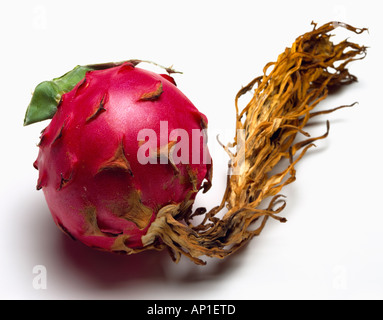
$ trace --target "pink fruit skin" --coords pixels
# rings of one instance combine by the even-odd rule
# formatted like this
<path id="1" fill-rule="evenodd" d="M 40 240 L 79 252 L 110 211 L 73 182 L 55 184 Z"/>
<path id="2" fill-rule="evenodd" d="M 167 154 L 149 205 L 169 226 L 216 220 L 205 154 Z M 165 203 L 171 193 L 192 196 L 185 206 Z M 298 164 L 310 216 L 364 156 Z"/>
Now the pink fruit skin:
<path id="1" fill-rule="evenodd" d="M 141 164 L 136 157 L 141 143 L 137 140 L 139 131 L 145 128 L 154 130 L 157 134 L 157 146 L 161 146 L 160 141 L 160 121 L 168 121 L 168 133 L 175 129 L 181 128 L 187 131 L 190 140 L 189 160 L 192 154 L 192 129 L 200 130 L 207 124 L 207 120 L 175 85 L 171 77 L 158 74 L 135 67 L 128 62 L 121 66 L 88 72 L 85 78 L 69 92 L 63 95 L 56 114 L 42 134 L 39 146 L 39 155 L 34 165 L 39 171 L 38 189 L 42 188 L 49 208 L 56 224 L 70 236 L 92 247 L 110 251 L 122 251 L 142 247 L 141 237 L 145 235 L 151 223 L 155 220 L 158 210 L 167 204 L 180 203 L 187 197 L 194 199 L 204 179 L 210 180 L 211 164 L 204 164 L 202 160 L 204 145 L 200 145 L 201 164 L 177 164 L 175 169 L 172 164 Z"/>

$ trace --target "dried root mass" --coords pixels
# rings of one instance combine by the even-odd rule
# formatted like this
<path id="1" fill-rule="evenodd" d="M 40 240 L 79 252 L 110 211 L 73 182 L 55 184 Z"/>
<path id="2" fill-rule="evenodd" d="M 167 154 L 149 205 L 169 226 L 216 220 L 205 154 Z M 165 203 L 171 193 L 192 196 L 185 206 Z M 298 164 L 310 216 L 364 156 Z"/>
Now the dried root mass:
<path id="1" fill-rule="evenodd" d="M 313 30 L 298 37 L 290 48 L 286 48 L 276 61 L 266 65 L 261 76 L 257 77 L 239 91 L 235 99 L 236 113 L 236 128 L 244 131 L 244 137 L 236 136 L 232 147 L 236 146 L 236 153 L 230 153 L 229 147 L 225 147 L 230 156 L 229 170 L 235 170 L 237 174 L 228 176 L 227 187 L 220 205 L 207 212 L 201 207 L 193 212 L 191 208 L 192 202 L 186 200 L 183 204 L 167 206 L 161 209 L 155 222 L 144 237 L 143 242 L 147 249 L 159 249 L 168 248 L 174 260 L 178 261 L 183 254 L 198 264 L 206 264 L 201 258 L 202 256 L 223 258 L 233 253 L 261 232 L 270 217 L 283 222 L 287 221 L 278 215 L 284 208 L 286 204 L 280 193 L 281 189 L 295 180 L 295 165 L 305 154 L 315 141 L 327 137 L 329 128 L 327 122 L 327 132 L 321 137 L 312 137 L 303 129 L 308 121 L 317 115 L 329 113 L 346 106 L 342 106 L 331 110 L 314 112 L 313 110 L 333 89 L 357 81 L 356 77 L 349 73 L 347 66 L 352 61 L 364 58 L 366 53 L 366 47 L 345 40 L 337 44 L 332 43 L 330 32 L 336 28 L 341 27 L 358 34 L 365 31 L 340 22 L 330 22 L 318 28 L 315 23 Z M 239 110 L 238 101 L 240 97 L 254 89 L 254 95 L 243 110 Z M 275 169 L 285 158 L 289 162 L 279 173 L 274 173 Z M 197 225 L 192 225 L 192 218 L 198 215 L 204 215 L 203 221 Z M 297 142 L 296 136 L 301 133 L 308 139 Z M 222 218 L 218 218 L 217 214 L 224 208 L 228 209 Z M 267 208 L 261 209 L 260 204 L 270 199 Z M 244 161 L 240 161 L 239 153 L 245 153 Z M 239 142 L 244 139 L 244 144 Z"/>

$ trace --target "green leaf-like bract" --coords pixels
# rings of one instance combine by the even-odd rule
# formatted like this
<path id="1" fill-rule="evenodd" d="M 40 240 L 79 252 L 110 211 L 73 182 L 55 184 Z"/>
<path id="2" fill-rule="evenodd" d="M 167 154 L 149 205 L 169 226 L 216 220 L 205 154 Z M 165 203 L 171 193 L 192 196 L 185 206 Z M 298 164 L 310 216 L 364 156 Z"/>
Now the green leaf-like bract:
<path id="1" fill-rule="evenodd" d="M 45 81 L 39 84 L 35 89 L 25 115 L 24 122 L 24 126 L 34 123 L 52 118 L 56 112 L 59 103 L 63 94 L 72 90 L 78 82 L 79 82 L 84 78 L 87 71 L 93 70 L 93 68 L 89 66 L 76 66 L 75 68 L 62 76 L 49 81 Z"/>

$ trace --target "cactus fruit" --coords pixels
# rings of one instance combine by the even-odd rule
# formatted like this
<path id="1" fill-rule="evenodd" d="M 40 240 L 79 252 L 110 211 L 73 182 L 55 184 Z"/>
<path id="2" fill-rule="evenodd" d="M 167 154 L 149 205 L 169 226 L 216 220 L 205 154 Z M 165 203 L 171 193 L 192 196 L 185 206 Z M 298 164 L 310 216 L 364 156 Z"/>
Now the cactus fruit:
<path id="1" fill-rule="evenodd" d="M 146 235 L 159 210 L 169 204 L 181 206 L 184 213 L 190 210 L 197 193 L 203 187 L 205 191 L 209 188 L 212 168 L 206 144 L 206 138 L 203 134 L 208 121 L 176 86 L 172 76 L 159 74 L 136 67 L 137 61 L 128 61 L 123 63 L 76 68 L 75 72 L 82 71 L 85 77 L 81 79 L 81 73 L 75 77 L 69 73 L 51 82 L 42 83 L 44 97 L 49 96 L 43 87 L 56 88 L 57 92 L 50 96 L 52 120 L 42 133 L 39 145 L 39 155 L 33 166 L 39 170 L 37 189 L 42 189 L 55 223 L 67 234 L 91 247 L 109 251 L 132 253 L 143 249 L 142 237 Z M 34 95 L 26 118 L 33 116 L 31 111 L 39 100 Z M 154 237 L 151 241 L 151 247 L 156 246 L 160 240 Z M 65 82 L 65 88 L 60 88 L 60 83 Z M 40 117 L 50 117 L 48 112 Z M 59 105 L 54 106 L 55 99 Z"/>
<path id="2" fill-rule="evenodd" d="M 220 204 L 207 211 L 204 207 L 191 210 L 198 190 L 206 191 L 210 188 L 212 167 L 204 133 L 208 121 L 176 87 L 170 75 L 160 75 L 136 68 L 137 59 L 121 63 L 81 66 L 59 78 L 40 84 L 36 89 L 26 114 L 25 125 L 52 117 L 51 122 L 41 136 L 39 156 L 34 166 L 39 169 L 38 188 L 42 188 L 55 221 L 65 232 L 91 246 L 110 251 L 132 253 L 150 249 L 168 249 L 173 259 L 177 262 L 183 254 L 198 264 L 205 264 L 201 256 L 224 258 L 240 249 L 254 237 L 260 234 L 269 218 L 284 222 L 288 220 L 278 215 L 287 205 L 280 191 L 296 179 L 296 165 L 315 142 L 328 136 L 329 122 L 325 134 L 313 138 L 305 129 L 310 119 L 354 104 L 321 111 L 313 111 L 319 103 L 341 86 L 355 82 L 357 78 L 348 71 L 348 63 L 365 58 L 367 47 L 346 40 L 333 44 L 330 32 L 340 27 L 358 34 L 368 31 L 335 21 L 325 24 L 302 35 L 273 62 L 266 64 L 262 75 L 255 78 L 239 91 L 235 98 L 236 120 L 236 132 L 233 143 L 223 146 L 229 156 L 227 184 Z M 248 92 L 253 92 L 251 99 L 241 111 L 237 101 Z M 202 221 L 195 225 L 192 219 L 201 215 Z M 167 67 L 168 74 L 175 71 Z M 307 138 L 297 140 L 301 134 Z"/>

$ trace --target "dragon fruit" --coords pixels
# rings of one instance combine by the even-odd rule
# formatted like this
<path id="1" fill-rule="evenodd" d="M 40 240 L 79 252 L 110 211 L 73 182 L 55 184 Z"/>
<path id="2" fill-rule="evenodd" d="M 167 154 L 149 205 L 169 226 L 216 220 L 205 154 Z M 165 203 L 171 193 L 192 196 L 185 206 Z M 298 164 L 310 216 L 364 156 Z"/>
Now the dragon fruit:
<path id="1" fill-rule="evenodd" d="M 296 179 L 296 164 L 318 140 L 326 138 L 329 133 L 329 121 L 325 134 L 313 138 L 304 129 L 311 118 L 355 105 L 344 105 L 330 110 L 313 111 L 320 101 L 341 86 L 355 82 L 357 78 L 348 71 L 347 64 L 365 57 L 367 47 L 345 40 L 337 44 L 333 44 L 330 32 L 341 27 L 358 34 L 368 31 L 341 22 L 333 21 L 312 30 L 303 34 L 273 62 L 266 64 L 262 75 L 255 78 L 239 90 L 235 98 L 236 132 L 233 143 L 222 145 L 229 157 L 227 184 L 220 204 L 209 209 L 203 208 L 192 209 L 196 195 L 202 189 L 206 192 L 211 185 L 212 167 L 206 144 L 207 120 L 177 88 L 171 74 L 174 70 L 165 68 L 169 75 L 160 75 L 137 68 L 138 60 L 77 67 L 63 76 L 37 85 L 26 115 L 25 124 L 47 119 L 53 119 L 41 136 L 39 156 L 34 166 L 39 170 L 38 189 L 42 188 L 56 224 L 66 233 L 90 246 L 109 251 L 131 253 L 154 249 L 158 250 L 167 249 L 176 263 L 183 254 L 198 264 L 207 264 L 200 257 L 225 258 L 242 248 L 254 237 L 259 235 L 270 218 L 283 222 L 288 220 L 278 215 L 287 203 L 279 192 Z M 238 99 L 252 90 L 254 95 L 241 111 L 238 105 Z M 308 138 L 297 141 L 296 137 L 301 134 Z M 197 216 L 203 219 L 196 224 L 192 219 Z"/>
<path id="2" fill-rule="evenodd" d="M 147 233 L 161 208 L 175 204 L 182 206 L 184 214 L 190 210 L 196 195 L 200 189 L 208 190 L 210 184 L 212 167 L 204 135 L 208 120 L 176 86 L 173 78 L 166 74 L 159 74 L 136 67 L 139 61 L 132 60 L 121 63 L 79 67 L 55 81 L 42 83 L 37 89 L 26 114 L 33 118 L 35 113 L 34 106 L 40 102 L 51 109 L 40 117 L 53 119 L 41 134 L 38 157 L 34 164 L 39 173 L 37 189 L 42 189 L 55 223 L 65 233 L 91 247 L 109 251 L 130 253 L 142 250 L 144 246 L 142 239 Z M 152 247 L 162 240 L 152 236 L 150 243 Z M 26 117 L 25 124 L 41 120 L 32 120 Z M 46 102 L 48 98 L 53 101 L 50 108 Z"/>

